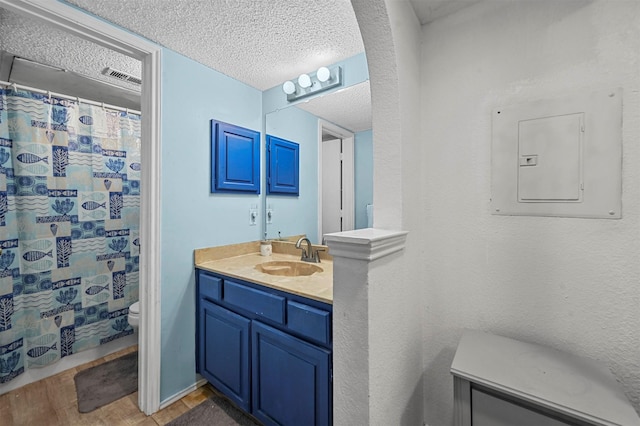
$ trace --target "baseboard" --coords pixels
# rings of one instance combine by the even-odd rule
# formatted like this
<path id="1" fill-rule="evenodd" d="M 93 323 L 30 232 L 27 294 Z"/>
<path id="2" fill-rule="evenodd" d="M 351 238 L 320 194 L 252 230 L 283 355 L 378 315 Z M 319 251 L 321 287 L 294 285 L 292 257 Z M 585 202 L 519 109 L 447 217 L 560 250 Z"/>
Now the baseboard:
<path id="1" fill-rule="evenodd" d="M 206 379 L 200 378 L 197 382 L 190 386 L 177 393 L 161 402 L 159 409 L 161 410 L 181 399 L 185 396 L 202 386 L 208 383 Z"/>

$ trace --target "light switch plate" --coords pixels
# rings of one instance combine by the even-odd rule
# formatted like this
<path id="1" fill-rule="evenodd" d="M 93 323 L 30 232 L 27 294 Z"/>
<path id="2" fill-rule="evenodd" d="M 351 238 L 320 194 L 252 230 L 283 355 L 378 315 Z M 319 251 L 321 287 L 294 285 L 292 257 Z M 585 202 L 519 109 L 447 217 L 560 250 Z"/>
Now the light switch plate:
<path id="1" fill-rule="evenodd" d="M 492 135 L 491 214 L 501 215 L 554 216 L 592 218 L 621 218 L 622 112 L 622 88 L 613 90 L 579 93 L 555 99 L 542 100 L 497 108 L 492 113 Z"/>

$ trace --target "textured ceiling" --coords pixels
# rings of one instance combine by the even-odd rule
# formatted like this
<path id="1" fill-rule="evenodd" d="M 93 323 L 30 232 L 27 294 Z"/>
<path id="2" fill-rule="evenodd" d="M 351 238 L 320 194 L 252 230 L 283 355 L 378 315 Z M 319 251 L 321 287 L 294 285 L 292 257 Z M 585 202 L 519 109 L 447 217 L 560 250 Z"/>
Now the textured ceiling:
<path id="1" fill-rule="evenodd" d="M 329 96 L 315 98 L 305 103 L 299 103 L 296 106 L 328 121 L 338 124 L 342 127 L 353 132 L 357 132 L 370 129 L 372 128 L 371 113 L 371 95 L 369 82 L 364 82 L 333 93 Z"/>
<path id="2" fill-rule="evenodd" d="M 69 2 L 94 14 L 260 90 L 266 90 L 298 75 L 361 53 L 364 49 L 358 26 L 349 0 L 333 0 L 316 3 L 297 0 L 274 2 L 259 0 L 171 1 L 134 0 L 126 2 L 73 0 Z M 140 89 L 131 85 L 101 75 L 103 69 L 110 66 L 136 76 L 141 76 L 140 62 L 130 58 L 33 22 L 14 13 L 0 9 L 0 49 L 37 62 L 62 68 L 87 76 L 131 88 Z M 370 123 L 370 97 L 365 100 L 357 97 L 349 114 L 332 119 L 316 108 L 315 113 L 328 120 L 343 126 L 366 122 Z"/>
<path id="3" fill-rule="evenodd" d="M 421 24 L 427 24 L 457 11 L 480 1 L 481 0 L 409 0 Z"/>
<path id="4" fill-rule="evenodd" d="M 16 56 L 28 59 L 35 62 L 76 72 L 112 84 L 116 83 L 120 86 L 130 89 L 139 91 L 140 87 L 134 84 L 122 82 L 101 74 L 104 69 L 110 66 L 137 76 L 141 75 L 141 62 L 136 60 L 68 34 L 62 31 L 32 21 L 8 10 L 0 9 L 0 51 L 6 51 Z"/>
<path id="5" fill-rule="evenodd" d="M 350 0 L 324 0 L 320 1 L 298 0 L 131 0 L 127 1 L 99 0 L 67 0 L 68 2 L 257 89 L 266 90 L 299 75 L 353 56 L 365 50 Z M 114 80 L 102 75 L 102 71 L 108 65 L 136 76 L 141 76 L 140 62 L 68 35 L 60 31 L 36 25 L 10 12 L 0 10 L 0 48 L 12 53 L 40 63 L 51 65 L 113 83 Z M 360 87 L 317 99 L 300 106 L 319 116 L 353 131 L 371 128 L 370 92 L 367 83 Z M 421 22 L 425 23 L 454 12 L 479 0 L 410 0 Z M 136 86 L 119 82 L 130 89 Z"/>
<path id="6" fill-rule="evenodd" d="M 165 0 L 140 0 L 121 2 L 110 0 L 69 0 L 72 4 L 119 25 L 260 90 L 266 90 L 301 74 L 355 55 L 365 51 L 353 9 L 349 0 L 304 1 L 300 0 L 273 1 L 263 0 L 203 0 L 187 1 Z"/>

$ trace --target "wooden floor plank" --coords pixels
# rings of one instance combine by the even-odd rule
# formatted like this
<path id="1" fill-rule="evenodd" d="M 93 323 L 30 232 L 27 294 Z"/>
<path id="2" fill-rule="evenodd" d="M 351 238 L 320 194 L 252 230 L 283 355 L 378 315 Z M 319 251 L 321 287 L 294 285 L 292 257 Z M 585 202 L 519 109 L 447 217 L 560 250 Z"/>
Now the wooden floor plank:
<path id="1" fill-rule="evenodd" d="M 180 400 L 179 400 L 160 411 L 152 415 L 153 419 L 160 425 L 164 425 L 188 411 L 190 408 Z"/>
<path id="2" fill-rule="evenodd" d="M 180 400 L 190 409 L 193 408 L 212 396 L 215 394 L 209 386 L 202 386 L 184 397 Z"/>
<path id="3" fill-rule="evenodd" d="M 140 423 L 136 423 L 136 426 L 158 426 L 158 423 L 150 416 L 148 417 L 147 417 L 142 421 Z"/>
<path id="4" fill-rule="evenodd" d="M 135 401 L 129 397 L 125 397 L 99 409 L 103 412 L 103 417 L 109 424 L 128 425 L 135 425 L 145 421 L 147 417 L 144 413 L 140 411 L 137 405 L 137 391 L 136 394 Z"/>
<path id="5" fill-rule="evenodd" d="M 102 418 L 102 413 L 98 410 L 88 413 L 80 413 L 76 405 L 73 406 L 63 407 L 58 408 L 58 417 L 62 422 L 58 425 L 81 426 L 89 425 L 96 426 L 110 426 Z"/>
<path id="6" fill-rule="evenodd" d="M 60 422 L 55 407 L 50 400 L 46 384 L 36 382 L 27 385 L 19 389 L 14 393 L 14 397 L 10 399 L 13 421 L 17 424 L 59 424 Z"/>
<path id="7" fill-rule="evenodd" d="M 10 399 L 16 397 L 9 393 L 0 396 L 0 412 L 2 416 L 3 421 L 9 424 L 16 424 L 13 418 L 12 408 Z"/>
<path id="8" fill-rule="evenodd" d="M 62 407 L 77 406 L 77 397 L 74 379 L 76 373 L 76 369 L 71 369 L 41 381 L 47 390 L 51 404 L 56 408 Z"/>

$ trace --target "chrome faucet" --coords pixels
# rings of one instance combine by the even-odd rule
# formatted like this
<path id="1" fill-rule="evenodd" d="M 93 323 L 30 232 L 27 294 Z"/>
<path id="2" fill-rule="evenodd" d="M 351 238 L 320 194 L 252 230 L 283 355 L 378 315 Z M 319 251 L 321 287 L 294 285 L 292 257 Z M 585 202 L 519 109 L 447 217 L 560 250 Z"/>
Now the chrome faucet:
<path id="1" fill-rule="evenodd" d="M 321 249 L 314 250 L 312 244 L 309 239 L 305 237 L 301 237 L 296 243 L 295 247 L 302 250 L 301 260 L 307 262 L 320 263 L 319 251 L 321 251 Z M 307 250 L 302 246 L 302 242 L 307 242 Z"/>

